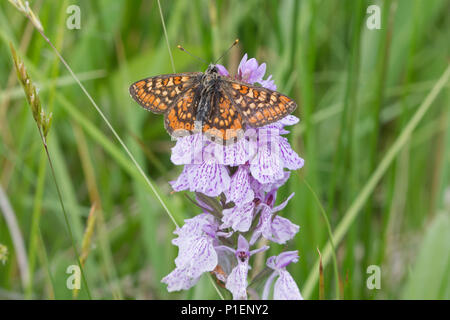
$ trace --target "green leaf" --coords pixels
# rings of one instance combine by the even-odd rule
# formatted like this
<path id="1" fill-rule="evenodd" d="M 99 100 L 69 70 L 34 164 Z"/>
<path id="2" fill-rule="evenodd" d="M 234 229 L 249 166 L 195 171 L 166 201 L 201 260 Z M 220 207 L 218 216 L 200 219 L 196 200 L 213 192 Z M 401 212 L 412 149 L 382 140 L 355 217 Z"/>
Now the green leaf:
<path id="1" fill-rule="evenodd" d="M 403 291 L 402 299 L 450 299 L 450 230 L 450 216 L 447 214 L 443 214 L 436 217 L 429 227 L 428 227 L 412 270 Z"/>

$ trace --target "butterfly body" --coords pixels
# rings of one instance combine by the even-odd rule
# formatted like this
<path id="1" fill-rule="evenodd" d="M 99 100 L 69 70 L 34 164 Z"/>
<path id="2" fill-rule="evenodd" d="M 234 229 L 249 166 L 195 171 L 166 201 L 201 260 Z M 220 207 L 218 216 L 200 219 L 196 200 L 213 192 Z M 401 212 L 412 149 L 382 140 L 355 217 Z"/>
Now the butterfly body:
<path id="1" fill-rule="evenodd" d="M 196 121 L 204 122 L 210 114 L 212 108 L 216 103 L 216 97 L 215 93 L 219 91 L 220 85 L 220 76 L 217 69 L 214 65 L 210 65 L 206 71 L 201 77 L 198 92 L 199 90 L 200 94 L 196 96 L 200 98 L 196 107 L 194 106 L 196 117 Z"/>
<path id="2" fill-rule="evenodd" d="M 165 127 L 169 134 L 175 137 L 184 136 L 198 132 L 203 132 L 209 139 L 218 143 L 233 143 L 241 137 L 246 127 L 260 127 L 279 120 L 297 108 L 295 102 L 288 97 L 270 89 L 252 85 L 227 77 L 220 75 L 216 66 L 212 63 L 204 73 L 198 72 L 162 75 L 148 78 L 133 83 L 130 87 L 130 94 L 141 106 L 153 112 L 165 115 Z"/>

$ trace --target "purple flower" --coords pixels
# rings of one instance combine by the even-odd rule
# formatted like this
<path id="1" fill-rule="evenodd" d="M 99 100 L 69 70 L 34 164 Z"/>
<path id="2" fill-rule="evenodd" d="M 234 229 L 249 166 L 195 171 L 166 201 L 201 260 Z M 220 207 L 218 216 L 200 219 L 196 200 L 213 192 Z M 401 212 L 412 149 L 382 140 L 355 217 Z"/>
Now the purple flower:
<path id="1" fill-rule="evenodd" d="M 194 192 L 200 192 L 208 196 L 217 196 L 228 189 L 230 184 L 230 179 L 227 168 L 223 165 L 217 163 L 214 159 L 211 159 L 200 164 L 186 165 L 185 166 L 183 171 L 176 181 L 172 181 L 171 184 L 175 191 L 179 191 L 188 189 Z"/>
<path id="2" fill-rule="evenodd" d="M 304 160 L 298 156 L 296 152 L 292 150 L 286 138 L 279 135 L 279 131 L 283 128 L 282 124 L 277 123 L 258 129 L 257 153 L 250 163 L 250 170 L 253 176 L 262 184 L 273 183 L 283 178 L 284 176 L 284 168 L 292 170 L 296 170 L 304 166 Z"/>
<path id="3" fill-rule="evenodd" d="M 271 75 L 265 80 L 260 81 L 260 84 L 264 87 L 275 91 L 277 88 L 274 82 L 274 80 L 272 80 L 272 75 Z"/>
<path id="4" fill-rule="evenodd" d="M 261 84 L 264 87 L 273 90 L 277 89 L 271 74 L 266 80 L 262 80 L 266 71 L 266 64 L 262 63 L 260 66 L 254 57 L 248 60 L 247 54 L 245 54 L 240 63 L 238 69 L 238 73 L 236 77 L 238 80 L 252 84 L 257 83 Z M 228 73 L 225 68 L 225 72 L 222 74 L 228 76 Z"/>
<path id="5" fill-rule="evenodd" d="M 176 165 L 195 164 L 201 164 L 205 158 L 204 155 L 203 149 L 206 142 L 205 141 L 202 134 L 198 133 L 196 134 L 190 135 L 178 138 L 176 145 L 172 149 L 171 161 Z"/>
<path id="6" fill-rule="evenodd" d="M 238 166 L 249 162 L 251 175 L 262 184 L 273 184 L 285 177 L 284 168 L 296 170 L 304 166 L 304 160 L 291 148 L 287 139 L 279 135 L 280 130 L 284 130 L 284 123 L 290 123 L 295 121 L 295 117 L 285 121 L 281 121 L 253 131 L 258 137 L 248 135 L 229 147 L 206 141 L 201 142 L 200 135 L 187 136 L 179 139 L 172 151 L 172 161 L 176 164 L 186 164 L 185 169 L 176 181 L 170 182 L 175 191 L 188 190 L 195 192 L 201 192 L 211 196 L 216 196 L 223 192 L 230 187 L 230 178 L 225 166 Z"/>
<path id="7" fill-rule="evenodd" d="M 266 64 L 262 63 L 260 66 L 254 57 L 247 61 L 248 57 L 247 54 L 245 54 L 240 63 L 238 69 L 238 73 L 237 78 L 241 81 L 246 82 L 252 84 L 256 82 L 261 82 L 266 70 Z"/>
<path id="8" fill-rule="evenodd" d="M 178 267 L 160 281 L 168 285 L 167 290 L 170 292 L 184 290 L 188 290 L 198 282 L 199 277 L 194 278 L 189 275 L 189 270 L 186 268 L 178 268 Z"/>
<path id="9" fill-rule="evenodd" d="M 228 71 L 223 65 L 217 64 L 216 65 L 216 66 L 218 70 L 220 75 L 225 76 L 229 76 L 229 72 Z"/>
<path id="10" fill-rule="evenodd" d="M 248 165 L 240 166 L 232 177 L 229 190 L 225 194 L 228 201 L 234 201 L 235 207 L 223 210 L 222 224 L 220 228 L 226 228 L 231 227 L 236 231 L 245 232 L 249 230 L 253 219 L 254 207 L 254 203 L 253 201 L 255 197 L 254 193 L 251 187 L 251 179 L 248 167 Z"/>
<path id="11" fill-rule="evenodd" d="M 274 279 L 278 276 L 278 278 L 274 286 L 273 298 L 276 300 L 303 300 L 297 285 L 294 280 L 290 274 L 286 269 L 286 266 L 293 262 L 296 263 L 298 260 L 298 251 L 288 251 L 282 253 L 279 255 L 268 258 L 267 262 L 267 266 L 274 270 L 272 274 L 266 282 L 263 293 L 262 299 L 267 300 L 269 296 L 270 287 Z"/>
<path id="12" fill-rule="evenodd" d="M 231 227 L 235 231 L 243 232 L 247 232 L 250 228 L 253 218 L 254 209 L 254 205 L 253 201 L 246 203 L 242 205 L 236 205 L 232 208 L 223 210 L 223 215 L 222 219 L 223 223 L 220 228 L 226 228 Z"/>
<path id="13" fill-rule="evenodd" d="M 290 199 L 294 196 L 293 192 L 285 201 L 275 208 L 273 207 L 276 195 L 276 189 L 267 194 L 264 202 L 259 205 L 260 213 L 259 221 L 253 233 L 250 243 L 252 244 L 256 242 L 261 235 L 265 238 L 276 243 L 283 244 L 287 241 L 293 238 L 299 229 L 299 226 L 294 224 L 287 219 L 276 214 L 278 212 L 284 209 Z"/>
<path id="14" fill-rule="evenodd" d="M 168 284 L 168 292 L 177 291 L 182 289 L 186 290 L 195 284 L 203 272 L 212 271 L 216 266 L 218 261 L 218 257 L 214 247 L 218 226 L 212 215 L 203 213 L 191 219 L 186 219 L 183 227 L 178 229 L 174 233 L 179 236 L 171 242 L 179 248 L 179 254 L 175 260 L 176 268 L 168 275 L 162 279 L 162 282 Z"/>
<path id="15" fill-rule="evenodd" d="M 248 270 L 250 269 L 249 264 L 249 259 L 251 255 L 267 250 L 270 247 L 266 246 L 250 251 L 249 248 L 249 244 L 247 240 L 240 234 L 238 240 L 238 245 L 236 250 L 227 247 L 225 248 L 234 253 L 237 260 L 237 264 L 232 270 L 227 279 L 226 287 L 233 295 L 234 300 L 247 300 L 247 292 L 246 292 L 248 283 L 247 278 Z"/>
<path id="16" fill-rule="evenodd" d="M 254 200 L 255 196 L 254 192 L 251 187 L 251 178 L 249 170 L 249 166 L 244 164 L 244 165 L 239 166 L 237 170 L 231 178 L 230 187 L 225 194 L 228 201 L 233 201 L 237 205 L 250 202 Z"/>
<path id="17" fill-rule="evenodd" d="M 265 193 L 269 192 L 273 190 L 276 190 L 282 186 L 286 183 L 290 176 L 290 171 L 284 171 L 284 174 L 282 178 L 272 183 L 264 184 L 260 183 L 259 181 L 252 177 L 251 182 L 252 188 L 256 194 L 257 198 L 261 200 L 265 198 Z"/>

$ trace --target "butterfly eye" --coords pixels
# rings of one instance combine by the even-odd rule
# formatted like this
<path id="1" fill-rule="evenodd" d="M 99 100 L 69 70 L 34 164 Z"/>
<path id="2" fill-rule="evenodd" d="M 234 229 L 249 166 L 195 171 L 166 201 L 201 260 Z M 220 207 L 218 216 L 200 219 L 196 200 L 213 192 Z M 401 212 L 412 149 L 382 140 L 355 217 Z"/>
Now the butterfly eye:
<path id="1" fill-rule="evenodd" d="M 210 64 L 207 69 L 207 73 L 218 73 L 218 69 L 216 65 Z"/>

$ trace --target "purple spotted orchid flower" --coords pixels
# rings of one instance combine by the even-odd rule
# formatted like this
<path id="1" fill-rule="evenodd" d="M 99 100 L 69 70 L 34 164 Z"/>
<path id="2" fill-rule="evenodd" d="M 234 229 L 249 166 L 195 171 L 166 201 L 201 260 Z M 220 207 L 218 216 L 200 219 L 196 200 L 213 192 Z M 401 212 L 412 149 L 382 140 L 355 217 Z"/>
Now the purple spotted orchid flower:
<path id="1" fill-rule="evenodd" d="M 228 250 L 235 255 L 237 264 L 231 271 L 227 278 L 226 284 L 226 288 L 232 293 L 233 299 L 238 300 L 247 300 L 247 283 L 248 270 L 250 269 L 249 262 L 250 256 L 264 251 L 270 248 L 267 246 L 263 246 L 257 249 L 250 251 L 250 246 L 247 240 L 241 235 L 239 235 L 237 248 L 236 250 L 226 246 L 218 247 L 218 249 Z"/>
<path id="2" fill-rule="evenodd" d="M 298 251 L 286 251 L 277 256 L 273 256 L 267 259 L 267 265 L 268 267 L 274 270 L 274 271 L 270 277 L 267 280 L 265 285 L 262 299 L 267 300 L 269 296 L 269 292 L 273 281 L 278 275 L 278 278 L 274 285 L 273 296 L 274 300 L 301 300 L 303 299 L 297 286 L 294 280 L 290 274 L 286 269 L 286 266 L 293 262 L 296 263 L 298 260 Z"/>
<path id="3" fill-rule="evenodd" d="M 277 191 L 289 179 L 290 171 L 299 169 L 304 166 L 304 161 L 291 147 L 285 135 L 289 132 L 284 127 L 296 124 L 300 120 L 291 114 L 279 121 L 260 128 L 245 128 L 244 136 L 233 144 L 224 146 L 210 141 L 200 133 L 179 138 L 172 150 L 171 160 L 174 164 L 185 166 L 176 180 L 170 182 L 174 191 L 188 190 L 196 194 L 196 203 L 204 212 L 191 219 L 185 220 L 185 225 L 174 232 L 179 237 L 172 241 L 179 249 L 175 262 L 176 268 L 161 281 L 168 285 L 168 291 L 186 290 L 194 286 L 203 273 L 211 272 L 222 285 L 231 292 L 233 299 L 247 299 L 248 280 L 248 271 L 250 267 L 250 257 L 268 249 L 267 244 L 251 250 L 251 246 L 256 246 L 260 238 L 280 244 L 284 244 L 293 238 L 300 228 L 279 214 L 286 206 L 294 194 L 275 206 Z M 267 281 L 262 297 L 268 299 L 268 291 L 275 277 L 280 276 L 275 284 L 274 299 L 288 299 L 301 298 L 298 288 L 291 276 L 285 269 L 286 264 L 297 260 L 293 254 L 287 252 L 268 259 L 267 266 L 275 270 Z M 245 53 L 239 66 L 235 79 L 252 84 L 257 83 L 272 90 L 277 90 L 271 75 L 265 80 L 266 64 L 260 64 L 253 58 L 249 59 Z M 217 65 L 220 75 L 229 76 L 227 69 L 223 66 Z"/>
<path id="4" fill-rule="evenodd" d="M 171 242 L 179 248 L 179 254 L 175 261 L 176 268 L 161 281 L 168 284 L 168 291 L 177 291 L 182 289 L 187 290 L 196 283 L 201 275 L 205 272 L 213 270 L 216 266 L 218 262 L 218 257 L 214 246 L 218 244 L 218 236 L 226 238 L 232 234 L 219 231 L 218 224 L 212 215 L 204 213 L 190 219 L 185 220 L 184 226 L 173 232 L 179 236 Z"/>

